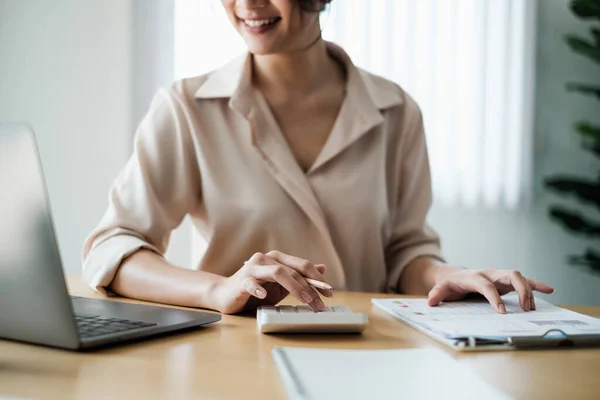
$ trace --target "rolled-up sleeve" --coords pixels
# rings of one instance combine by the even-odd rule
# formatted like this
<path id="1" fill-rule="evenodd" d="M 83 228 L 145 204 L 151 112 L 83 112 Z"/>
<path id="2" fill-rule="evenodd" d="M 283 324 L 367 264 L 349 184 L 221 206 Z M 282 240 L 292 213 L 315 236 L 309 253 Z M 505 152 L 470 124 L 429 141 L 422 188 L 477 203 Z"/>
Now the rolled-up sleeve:
<path id="1" fill-rule="evenodd" d="M 395 208 L 392 215 L 390 240 L 386 248 L 386 262 L 388 271 L 387 290 L 391 292 L 398 292 L 400 276 L 408 264 L 415 259 L 424 256 L 429 256 L 443 261 L 441 253 L 439 236 L 427 224 L 426 220 L 432 199 L 430 170 L 425 138 L 422 115 L 417 105 L 409 97 L 403 119 L 400 158 L 398 165 L 398 181 Z"/>
<path id="2" fill-rule="evenodd" d="M 136 133 L 133 154 L 111 187 L 108 208 L 98 226 L 85 241 L 83 252 L 83 280 L 95 290 L 105 294 L 123 260 L 140 249 L 148 249 L 161 255 L 166 251 L 171 233 L 180 223 L 200 196 L 200 178 L 189 127 L 179 99 L 171 90 L 163 89 L 155 96 L 148 113 L 142 121 Z"/>

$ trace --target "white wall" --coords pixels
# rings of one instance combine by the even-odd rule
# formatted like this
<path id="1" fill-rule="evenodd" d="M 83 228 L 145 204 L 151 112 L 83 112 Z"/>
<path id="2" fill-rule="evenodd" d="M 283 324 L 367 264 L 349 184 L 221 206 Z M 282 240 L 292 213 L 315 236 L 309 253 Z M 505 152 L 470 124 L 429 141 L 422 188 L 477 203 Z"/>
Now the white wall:
<path id="1" fill-rule="evenodd" d="M 0 0 L 0 120 L 28 121 L 36 131 L 52 204 L 59 241 L 66 270 L 72 272 L 80 271 L 80 257 L 83 240 L 97 223 L 106 207 L 108 187 L 124 163 L 130 151 L 132 126 L 131 82 L 132 49 L 131 32 L 132 10 L 131 1 L 115 0 L 28 0 L 24 1 Z"/>
<path id="2" fill-rule="evenodd" d="M 147 110 L 153 96 L 159 87 L 170 83 L 173 77 L 174 9 L 172 0 L 0 0 L 0 120 L 28 121 L 36 131 L 50 195 L 63 260 L 67 273 L 77 273 L 81 268 L 80 257 L 83 241 L 98 222 L 106 207 L 109 187 L 131 153 L 135 128 Z M 174 233 L 167 257 L 177 264 L 188 267 L 190 258 L 190 226 L 188 221 Z"/>
<path id="3" fill-rule="evenodd" d="M 567 33 L 585 34 L 587 27 L 569 13 L 567 0 L 539 0 L 536 126 L 537 138 L 535 176 L 536 189 L 534 202 L 529 209 L 517 212 L 447 209 L 435 205 L 430 215 L 430 222 L 442 235 L 445 254 L 450 262 L 469 267 L 519 269 L 532 278 L 541 280 L 556 287 L 556 293 L 547 297 L 551 302 L 600 305 L 600 276 L 594 276 L 585 270 L 566 265 L 567 254 L 581 253 L 586 245 L 592 243 L 565 233 L 559 226 L 548 219 L 547 210 L 549 204 L 554 203 L 573 205 L 578 209 L 583 209 L 579 203 L 549 194 L 542 187 L 543 178 L 556 173 L 568 173 L 596 177 L 599 170 L 598 161 L 581 150 L 578 139 L 572 128 L 573 122 L 580 119 L 588 119 L 599 122 L 600 103 L 594 99 L 567 93 L 564 88 L 567 81 L 572 80 L 600 83 L 600 68 L 583 58 L 573 54 L 564 43 L 563 36 Z M 584 208 L 585 212 L 594 215 L 594 210 Z"/>

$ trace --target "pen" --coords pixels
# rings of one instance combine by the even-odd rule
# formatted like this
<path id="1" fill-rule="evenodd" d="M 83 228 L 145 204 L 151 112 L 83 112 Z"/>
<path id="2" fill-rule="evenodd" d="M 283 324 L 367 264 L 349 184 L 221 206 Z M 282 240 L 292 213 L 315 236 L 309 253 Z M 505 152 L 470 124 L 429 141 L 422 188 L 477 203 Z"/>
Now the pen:
<path id="1" fill-rule="evenodd" d="M 326 283 L 316 280 L 309 278 L 305 278 L 306 281 L 312 286 L 319 289 L 324 289 L 333 290 L 333 287 Z"/>

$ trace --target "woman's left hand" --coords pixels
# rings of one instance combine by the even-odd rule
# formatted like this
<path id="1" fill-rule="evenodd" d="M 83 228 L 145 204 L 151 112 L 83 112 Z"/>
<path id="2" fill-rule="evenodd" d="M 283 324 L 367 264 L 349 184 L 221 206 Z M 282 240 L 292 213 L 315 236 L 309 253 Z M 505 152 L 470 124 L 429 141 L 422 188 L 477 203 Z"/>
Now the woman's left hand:
<path id="1" fill-rule="evenodd" d="M 460 300 L 470 293 L 480 293 L 486 298 L 497 312 L 504 314 L 507 310 L 500 296 L 513 291 L 517 291 L 521 308 L 526 311 L 536 310 L 533 290 L 548 294 L 555 292 L 553 288 L 542 283 L 525 278 L 520 272 L 507 270 L 478 270 L 460 269 L 448 275 L 431 289 L 428 302 L 429 306 L 436 306 L 442 301 Z"/>

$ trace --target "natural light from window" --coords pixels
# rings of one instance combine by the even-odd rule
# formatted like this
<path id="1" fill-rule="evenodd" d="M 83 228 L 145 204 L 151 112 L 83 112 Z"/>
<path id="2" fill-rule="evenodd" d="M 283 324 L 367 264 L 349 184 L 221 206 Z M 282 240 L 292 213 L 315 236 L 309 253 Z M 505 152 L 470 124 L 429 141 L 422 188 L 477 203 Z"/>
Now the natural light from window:
<path id="1" fill-rule="evenodd" d="M 349 53 L 356 65 L 394 81 L 416 99 L 424 113 L 435 201 L 448 206 L 503 208 L 513 209 L 528 202 L 531 192 L 533 79 L 536 1 L 507 0 L 334 0 L 329 10 L 322 14 L 323 37 L 340 45 Z M 245 53 L 245 45 L 228 21 L 219 0 L 176 0 L 175 39 L 175 79 L 199 75 L 217 68 L 236 56 Z"/>

